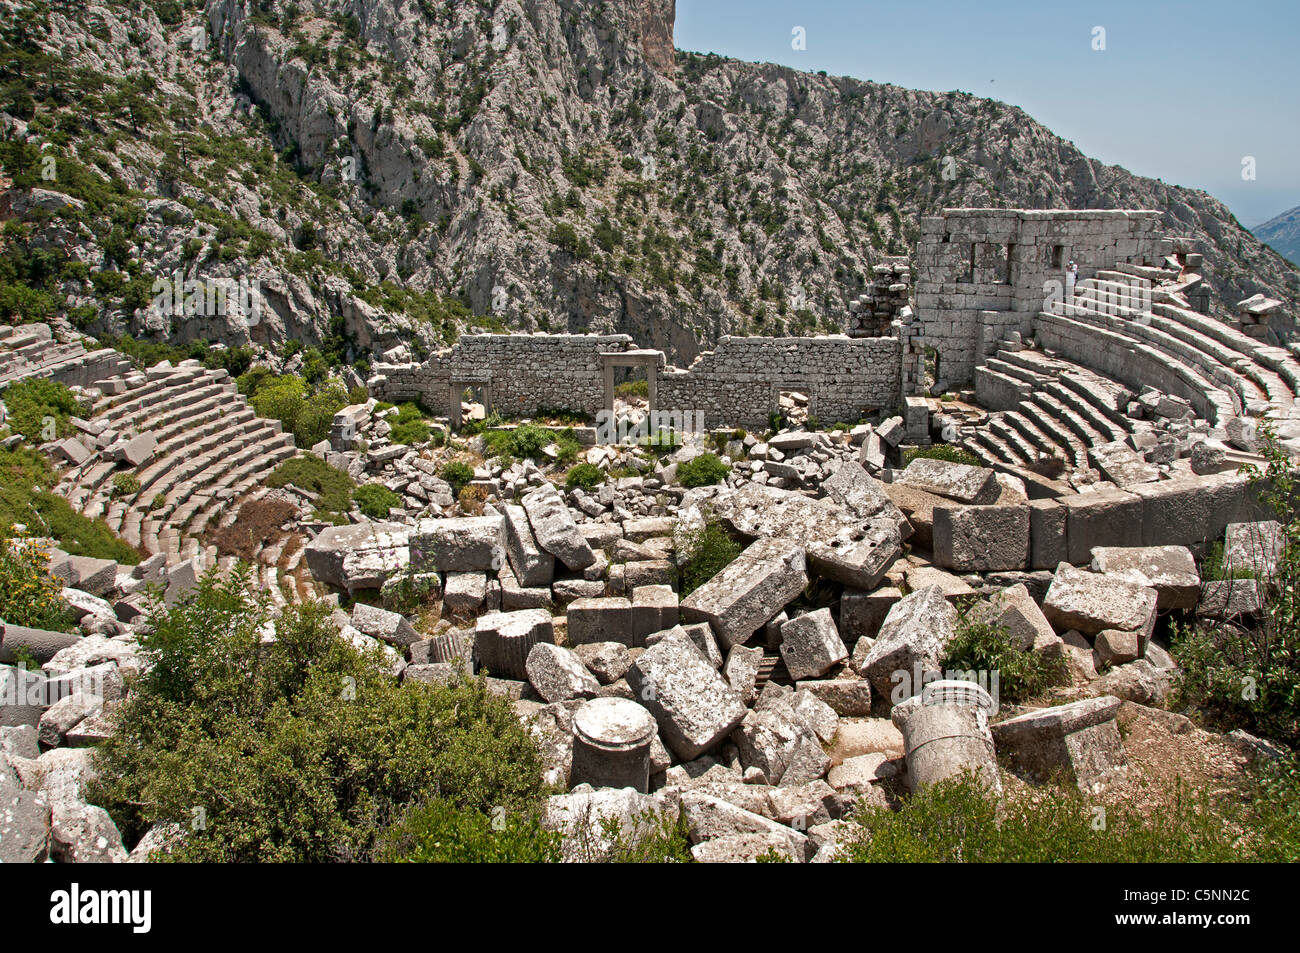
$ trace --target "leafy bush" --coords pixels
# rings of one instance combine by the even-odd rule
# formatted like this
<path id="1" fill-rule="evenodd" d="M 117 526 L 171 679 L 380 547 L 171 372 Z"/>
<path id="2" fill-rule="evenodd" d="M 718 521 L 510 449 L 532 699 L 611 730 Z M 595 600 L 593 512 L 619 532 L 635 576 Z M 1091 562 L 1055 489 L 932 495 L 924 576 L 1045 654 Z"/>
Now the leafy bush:
<path id="1" fill-rule="evenodd" d="M 615 391 L 615 395 L 622 398 L 635 397 L 648 397 L 649 393 L 649 383 L 647 379 L 639 379 L 637 380 L 630 380 L 616 386 Z"/>
<path id="2" fill-rule="evenodd" d="M 853 818 L 856 829 L 842 856 L 848 862 L 914 863 L 919 862 L 955 862 L 978 863 L 1017 862 L 1057 863 L 1062 862 L 1221 862 L 1246 860 L 1222 818 L 1214 813 L 1205 797 L 1195 799 L 1180 791 L 1171 809 L 1154 812 L 1149 821 L 1136 810 L 1116 805 L 1107 805 L 1104 830 L 1094 829 L 1095 809 L 1074 789 L 1038 788 L 1031 796 L 999 805 L 971 775 L 947 780 L 906 798 L 898 811 L 870 806 Z"/>
<path id="3" fill-rule="evenodd" d="M 474 469 L 462 461 L 450 461 L 439 470 L 439 477 L 450 485 L 453 494 L 458 496 L 463 488 L 467 486 L 474 477 Z"/>
<path id="4" fill-rule="evenodd" d="M 112 479 L 112 495 L 116 497 L 123 497 L 132 496 L 140 492 L 141 486 L 138 476 L 134 473 L 128 472 L 121 472 L 114 475 Z"/>
<path id="5" fill-rule="evenodd" d="M 700 587 L 738 557 L 744 547 L 731 538 L 721 523 L 709 519 L 701 529 L 681 534 L 679 545 L 688 556 L 681 568 L 681 596 L 685 597 Z"/>
<path id="6" fill-rule="evenodd" d="M 678 466 L 677 477 L 682 486 L 692 488 L 717 484 L 727 476 L 729 468 L 715 453 L 705 452 Z"/>
<path id="7" fill-rule="evenodd" d="M 401 507 L 403 501 L 400 496 L 381 484 L 366 484 L 356 488 L 352 495 L 354 501 L 365 515 L 373 519 L 387 519 L 390 509 Z"/>
<path id="8" fill-rule="evenodd" d="M 98 778 L 87 792 L 91 802 L 106 807 L 130 843 L 156 822 L 181 824 L 185 838 L 174 860 L 233 862 L 315 862 L 369 857 L 382 831 L 410 805 L 441 796 L 464 812 L 519 811 L 534 808 L 543 792 L 540 758 L 533 740 L 515 716 L 508 701 L 489 692 L 483 680 L 465 676 L 439 687 L 393 681 L 376 650 L 362 654 L 341 638 L 324 603 L 290 607 L 274 620 L 275 641 L 267 643 L 262 635 L 274 616 L 265 597 L 251 597 L 248 574 L 240 571 L 224 582 L 209 573 L 191 594 L 169 607 L 156 606 L 140 643 L 150 664 L 117 712 L 118 730 L 97 750 Z"/>
<path id="9" fill-rule="evenodd" d="M 523 424 L 511 429 L 492 431 L 485 434 L 485 441 L 490 454 L 537 459 L 543 457 L 542 450 L 557 440 L 552 432 L 535 424 Z"/>
<path id="10" fill-rule="evenodd" d="M 314 392 L 303 378 L 289 375 L 276 377 L 254 372 L 240 377 L 241 390 L 246 393 L 257 416 L 279 420 L 287 431 L 292 433 L 299 447 L 308 448 L 328 437 L 334 414 L 348 404 L 348 396 L 339 385 L 328 385 Z"/>
<path id="11" fill-rule="evenodd" d="M 411 812 L 384 833 L 374 857 L 378 862 L 433 863 L 555 863 L 561 860 L 561 837 L 560 833 L 543 830 L 536 813 L 506 813 L 503 809 L 489 814 L 466 811 L 445 798 L 435 798 Z"/>
<path id="12" fill-rule="evenodd" d="M 565 482 L 566 486 L 570 488 L 580 487 L 585 490 L 590 490 L 606 480 L 606 474 L 598 466 L 587 463 L 581 463 L 571 468 L 566 475 Z"/>
<path id="13" fill-rule="evenodd" d="M 1287 454 L 1266 422 L 1260 426 L 1266 469 L 1246 468 L 1261 499 L 1281 525 L 1283 546 L 1273 578 L 1260 580 L 1266 588 L 1267 608 L 1255 625 L 1199 622 L 1176 631 L 1171 648 L 1180 668 L 1174 687 L 1174 704 L 1198 709 L 1209 723 L 1225 728 L 1238 727 L 1276 739 L 1293 747 L 1300 746 L 1300 510 L 1296 502 L 1300 489 Z"/>
<path id="14" fill-rule="evenodd" d="M 390 436 L 392 442 L 407 445 L 429 441 L 431 428 L 418 407 L 413 403 L 404 403 L 398 408 L 398 413 L 386 418 L 392 429 Z"/>
<path id="15" fill-rule="evenodd" d="M 963 612 L 952 639 L 948 644 L 942 666 L 944 671 L 998 672 L 998 696 L 1005 701 L 1016 702 L 1035 697 L 1063 680 L 1066 674 L 1064 663 L 1058 659 L 1050 659 L 1037 652 L 1023 650 L 1016 645 L 1005 627 L 971 617 L 974 603 Z"/>
<path id="16" fill-rule="evenodd" d="M 12 536 L 0 533 L 0 615 L 7 623 L 34 628 L 61 631 L 70 627 L 72 619 L 69 607 L 60 595 L 64 584 L 48 571 L 49 550 L 42 545 L 20 535 Z"/>
<path id="17" fill-rule="evenodd" d="M 304 454 L 281 463 L 266 479 L 266 485 L 273 488 L 282 488 L 290 484 L 315 496 L 318 511 L 325 516 L 346 514 L 350 507 L 354 483 L 349 476 L 313 454 Z"/>
<path id="18" fill-rule="evenodd" d="M 67 436 L 73 431 L 68 419 L 84 412 L 76 398 L 65 385 L 41 378 L 29 378 L 11 384 L 4 390 L 2 396 L 7 412 L 7 422 L 12 432 L 22 434 L 30 443 L 39 444 L 54 438 Z M 52 418 L 52 436 L 45 423 L 46 418 Z"/>
<path id="19" fill-rule="evenodd" d="M 979 459 L 968 451 L 950 444 L 937 444 L 924 448 L 910 448 L 905 451 L 903 461 L 905 465 L 915 459 L 933 459 L 975 466 L 981 465 Z"/>

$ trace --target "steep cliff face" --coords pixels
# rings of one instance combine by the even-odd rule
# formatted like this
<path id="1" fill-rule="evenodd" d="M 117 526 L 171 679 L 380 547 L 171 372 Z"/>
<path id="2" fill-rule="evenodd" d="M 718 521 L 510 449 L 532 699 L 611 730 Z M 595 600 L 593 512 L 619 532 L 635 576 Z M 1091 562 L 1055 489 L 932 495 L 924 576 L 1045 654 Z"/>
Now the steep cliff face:
<path id="1" fill-rule="evenodd" d="M 1214 198 L 1096 163 L 1015 108 L 962 93 L 939 94 L 672 51 L 673 0 L 503 0 L 495 4 L 415 0 L 172 0 L 88 2 L 74 15 L 44 0 L 0 0 L 7 21 L 6 52 L 21 50 L 35 100 L 6 109 L 8 133 L 124 184 L 118 200 L 137 209 L 146 227 L 113 231 L 112 209 L 92 209 L 62 247 L 93 271 L 121 272 L 126 287 L 157 274 L 254 276 L 267 294 L 266 318 L 257 326 L 212 316 L 160 317 L 109 279 L 71 276 L 64 290 L 79 322 L 92 331 L 277 344 L 292 336 L 352 360 L 408 340 L 417 350 L 435 347 L 469 326 L 627 333 L 685 363 L 722 333 L 794 333 L 834 329 L 880 255 L 910 249 L 920 214 L 945 206 L 1158 207 L 1172 233 L 1196 236 L 1204 246 L 1216 310 L 1258 290 L 1296 305 L 1300 275 L 1247 231 Z M 24 184 L 74 194 L 74 184 L 38 180 L 34 154 Z M 54 241 L 56 222 L 33 222 L 35 242 Z"/>
<path id="2" fill-rule="evenodd" d="M 1292 263 L 1300 263 L 1300 206 L 1297 206 L 1256 227 L 1251 232 Z"/>

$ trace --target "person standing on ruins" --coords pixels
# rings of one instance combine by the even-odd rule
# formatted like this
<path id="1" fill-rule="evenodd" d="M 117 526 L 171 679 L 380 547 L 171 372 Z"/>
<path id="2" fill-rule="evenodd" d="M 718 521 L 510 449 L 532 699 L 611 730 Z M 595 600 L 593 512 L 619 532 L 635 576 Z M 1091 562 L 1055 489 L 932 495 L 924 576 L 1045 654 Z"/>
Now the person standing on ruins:
<path id="1" fill-rule="evenodd" d="M 1074 260 L 1070 260 L 1066 270 L 1066 300 L 1067 304 L 1072 304 L 1075 293 L 1075 288 L 1078 272 L 1078 266 Z"/>

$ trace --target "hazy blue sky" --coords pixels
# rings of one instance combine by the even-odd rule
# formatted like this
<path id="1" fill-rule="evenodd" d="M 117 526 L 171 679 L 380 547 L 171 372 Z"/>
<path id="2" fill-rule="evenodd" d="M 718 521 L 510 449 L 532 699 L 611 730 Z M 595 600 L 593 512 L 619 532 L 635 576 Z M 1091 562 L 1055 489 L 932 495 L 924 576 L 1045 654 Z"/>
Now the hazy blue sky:
<path id="1" fill-rule="evenodd" d="M 1166 182 L 1204 189 L 1224 201 L 1248 228 L 1300 203 L 1300 0 L 1236 0 L 1230 3 L 1090 0 L 1086 2 L 942 0 L 884 3 L 867 0 L 677 0 L 675 43 L 680 48 L 929 90 L 957 89 L 1013 103 L 1090 156 Z M 1255 158 L 1256 180 L 1242 180 L 1244 156 Z M 1105 27 L 1106 50 L 1093 51 L 1093 29 Z M 792 49 L 792 29 L 804 27 L 806 50 Z"/>

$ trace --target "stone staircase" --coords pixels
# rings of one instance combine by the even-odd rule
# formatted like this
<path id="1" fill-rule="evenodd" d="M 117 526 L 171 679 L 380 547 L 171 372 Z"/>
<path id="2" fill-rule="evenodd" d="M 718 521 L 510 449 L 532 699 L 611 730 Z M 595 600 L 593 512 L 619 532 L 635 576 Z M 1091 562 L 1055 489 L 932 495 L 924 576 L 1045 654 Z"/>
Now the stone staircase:
<path id="1" fill-rule="evenodd" d="M 215 551 L 205 551 L 196 540 L 231 501 L 255 488 L 282 461 L 297 453 L 292 436 L 281 432 L 280 422 L 256 417 L 225 370 L 208 370 L 193 360 L 173 366 L 165 362 L 145 371 L 103 381 L 104 396 L 93 407 L 90 424 L 123 434 L 151 434 L 157 442 L 151 456 L 134 470 L 141 489 L 127 497 L 113 496 L 113 475 L 125 471 L 123 464 L 104 459 L 99 452 L 65 473 L 58 489 L 75 508 L 89 516 L 104 516 L 110 527 L 132 545 L 167 554 L 169 562 L 198 557 L 206 567 L 215 564 Z"/>

